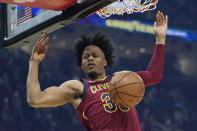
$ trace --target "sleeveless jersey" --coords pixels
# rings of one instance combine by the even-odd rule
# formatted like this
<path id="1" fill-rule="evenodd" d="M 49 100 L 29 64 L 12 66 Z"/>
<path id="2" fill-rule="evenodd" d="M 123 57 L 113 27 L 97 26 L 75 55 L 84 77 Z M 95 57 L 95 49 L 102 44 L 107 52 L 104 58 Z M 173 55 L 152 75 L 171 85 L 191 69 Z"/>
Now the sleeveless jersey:
<path id="1" fill-rule="evenodd" d="M 84 79 L 82 79 L 84 85 L 84 89 L 82 101 L 77 109 L 77 113 L 78 113 L 86 130 L 87 131 L 141 131 L 139 120 L 136 109 L 135 107 L 126 108 L 124 107 L 118 106 L 114 103 L 112 101 L 109 96 L 108 89 L 111 76 L 107 76 L 104 80 L 96 81 L 91 81 Z"/>

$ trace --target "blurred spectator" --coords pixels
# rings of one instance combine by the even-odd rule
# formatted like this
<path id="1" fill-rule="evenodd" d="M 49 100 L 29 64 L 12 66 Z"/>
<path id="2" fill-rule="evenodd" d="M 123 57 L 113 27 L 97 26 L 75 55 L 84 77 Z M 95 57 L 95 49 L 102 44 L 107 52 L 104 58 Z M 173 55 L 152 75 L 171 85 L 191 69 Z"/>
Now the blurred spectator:
<path id="1" fill-rule="evenodd" d="M 11 112 L 10 106 L 9 99 L 8 97 L 5 97 L 3 101 L 3 105 L 1 109 L 1 117 L 3 125 L 2 123 L 2 125 L 6 127 L 4 128 L 9 128 L 10 124 L 13 124 L 14 121 L 12 117 Z"/>

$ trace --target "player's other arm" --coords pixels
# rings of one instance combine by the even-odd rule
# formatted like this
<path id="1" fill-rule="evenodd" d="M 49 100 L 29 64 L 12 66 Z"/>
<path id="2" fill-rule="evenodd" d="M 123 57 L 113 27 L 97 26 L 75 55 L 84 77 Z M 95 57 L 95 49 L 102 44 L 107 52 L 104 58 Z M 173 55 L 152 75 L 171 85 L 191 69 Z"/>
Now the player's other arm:
<path id="1" fill-rule="evenodd" d="M 38 71 L 39 63 L 43 60 L 46 55 L 48 48 L 47 41 L 48 43 L 49 37 L 45 38 L 47 34 L 45 32 L 41 37 L 40 39 L 35 46 L 33 50 L 31 58 L 29 64 L 29 69 L 26 86 L 27 88 L 27 100 L 30 106 L 37 107 L 51 107 L 58 106 L 64 104 L 68 102 L 72 102 L 80 92 L 81 91 L 77 89 L 82 89 L 84 88 L 78 88 L 84 85 L 79 81 L 75 80 L 68 81 L 64 83 L 58 87 L 50 87 L 41 92 L 41 90 L 38 78 Z"/>
<path id="2" fill-rule="evenodd" d="M 164 16 L 162 12 L 158 11 L 157 15 L 156 16 L 156 21 L 154 23 L 154 31 L 156 38 L 156 46 L 152 57 L 148 67 L 146 71 L 140 71 L 136 73 L 144 80 L 145 86 L 153 85 L 159 83 L 162 78 L 163 68 L 164 64 L 165 48 L 165 43 L 167 30 L 168 22 L 168 15 Z"/>
<path id="3" fill-rule="evenodd" d="M 71 103 L 81 95 L 78 94 L 81 94 L 79 90 L 76 88 L 75 87 L 83 86 L 83 84 L 79 81 L 75 80 L 71 80 L 71 81 L 64 82 L 63 84 L 58 87 L 55 86 L 51 87 L 48 88 L 43 91 L 40 90 L 40 85 L 32 82 L 27 84 L 27 100 L 29 105 L 33 107 L 39 108 L 46 107 L 54 107 L 59 106 L 65 104 L 69 102 L 71 102 Z"/>

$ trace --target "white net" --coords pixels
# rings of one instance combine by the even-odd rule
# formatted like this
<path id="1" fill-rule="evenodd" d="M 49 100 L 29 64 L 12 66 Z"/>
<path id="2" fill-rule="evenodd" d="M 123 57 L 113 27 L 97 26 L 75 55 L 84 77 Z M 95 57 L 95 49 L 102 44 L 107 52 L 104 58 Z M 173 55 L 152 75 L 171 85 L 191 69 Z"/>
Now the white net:
<path id="1" fill-rule="evenodd" d="M 123 15 L 124 13 L 131 14 L 134 12 L 141 12 L 141 13 L 145 11 L 152 10 L 154 10 L 156 7 L 156 3 L 157 5 L 158 0 L 142 0 L 144 1 L 140 0 L 120 0 L 118 1 L 113 3 L 97 11 L 97 13 L 100 17 L 104 18 L 109 17 L 112 15 L 116 15 L 115 14 L 119 15 Z"/>
<path id="2" fill-rule="evenodd" d="M 22 3 L 31 2 L 35 2 L 35 0 L 13 0 L 13 2 L 18 3 Z"/>

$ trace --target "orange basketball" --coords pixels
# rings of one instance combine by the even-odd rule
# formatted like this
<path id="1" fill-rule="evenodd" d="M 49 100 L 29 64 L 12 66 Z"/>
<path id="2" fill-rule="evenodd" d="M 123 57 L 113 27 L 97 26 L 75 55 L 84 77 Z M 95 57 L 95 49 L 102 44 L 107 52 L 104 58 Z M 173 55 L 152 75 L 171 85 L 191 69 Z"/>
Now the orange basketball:
<path id="1" fill-rule="evenodd" d="M 117 72 L 113 75 L 111 80 L 109 84 L 109 94 L 113 102 L 114 102 L 118 105 L 120 105 L 126 107 L 134 106 L 138 104 L 143 98 L 145 91 L 145 87 L 142 79 L 136 73 L 128 71 L 123 71 L 121 72 Z"/>

